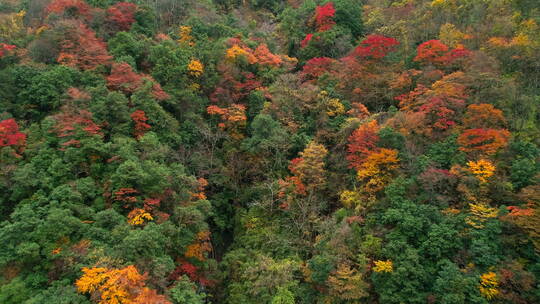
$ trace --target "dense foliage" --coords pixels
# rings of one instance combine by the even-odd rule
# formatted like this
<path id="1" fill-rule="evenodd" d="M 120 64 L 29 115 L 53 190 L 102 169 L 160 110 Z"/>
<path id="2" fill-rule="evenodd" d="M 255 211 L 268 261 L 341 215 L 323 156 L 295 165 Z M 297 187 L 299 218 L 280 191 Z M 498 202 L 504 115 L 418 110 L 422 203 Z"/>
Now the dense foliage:
<path id="1" fill-rule="evenodd" d="M 303 0 L 186 0 L 5 0 L 0 5 L 0 304 L 186 304 L 209 303 L 243 304 L 440 303 L 445 304 L 540 303 L 540 2 L 533 0 Z"/>

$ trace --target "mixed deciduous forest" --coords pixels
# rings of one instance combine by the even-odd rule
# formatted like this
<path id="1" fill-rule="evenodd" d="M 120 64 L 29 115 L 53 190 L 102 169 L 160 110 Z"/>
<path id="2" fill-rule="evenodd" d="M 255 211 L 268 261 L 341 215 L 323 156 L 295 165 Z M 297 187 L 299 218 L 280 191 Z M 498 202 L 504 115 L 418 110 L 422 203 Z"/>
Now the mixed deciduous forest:
<path id="1" fill-rule="evenodd" d="M 0 304 L 361 304 L 540 304 L 540 1 L 533 0 L 0 0 Z"/>

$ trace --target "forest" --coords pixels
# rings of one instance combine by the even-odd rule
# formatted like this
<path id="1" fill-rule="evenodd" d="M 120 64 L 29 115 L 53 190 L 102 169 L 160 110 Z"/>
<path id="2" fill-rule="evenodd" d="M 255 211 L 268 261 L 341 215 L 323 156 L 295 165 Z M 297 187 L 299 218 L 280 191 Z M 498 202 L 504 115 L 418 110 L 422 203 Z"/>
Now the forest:
<path id="1" fill-rule="evenodd" d="M 0 304 L 530 304 L 540 303 L 540 0 L 0 0 Z"/>

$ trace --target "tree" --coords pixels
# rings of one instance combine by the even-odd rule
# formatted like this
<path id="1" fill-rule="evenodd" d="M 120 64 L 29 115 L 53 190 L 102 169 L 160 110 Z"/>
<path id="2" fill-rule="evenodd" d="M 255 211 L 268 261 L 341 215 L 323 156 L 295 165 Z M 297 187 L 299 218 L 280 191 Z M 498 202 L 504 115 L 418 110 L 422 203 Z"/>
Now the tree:
<path id="1" fill-rule="evenodd" d="M 383 189 L 389 181 L 393 171 L 399 168 L 398 150 L 382 148 L 369 154 L 365 160 L 357 169 L 357 178 L 360 180 L 365 181 L 365 190 L 369 193 L 374 193 Z"/>
<path id="2" fill-rule="evenodd" d="M 300 151 L 300 157 L 291 161 L 290 170 L 299 180 L 305 187 L 306 191 L 311 192 L 322 188 L 326 182 L 326 173 L 324 160 L 328 152 L 324 146 L 313 141 L 311 141 L 301 153 Z"/>
<path id="3" fill-rule="evenodd" d="M 134 129 L 133 133 L 136 139 L 140 139 L 147 131 L 151 129 L 150 125 L 146 123 L 148 120 L 144 111 L 140 110 L 137 110 L 131 114 L 131 117 L 134 123 Z"/>
<path id="4" fill-rule="evenodd" d="M 83 0 L 54 0 L 48 4 L 45 10 L 47 14 L 54 14 L 71 18 L 80 18 L 88 20 L 92 18 L 91 13 L 91 9 L 89 5 Z"/>
<path id="5" fill-rule="evenodd" d="M 111 74 L 107 78 L 107 84 L 109 88 L 120 91 L 129 96 L 144 85 L 146 81 L 152 83 L 152 95 L 159 100 L 164 100 L 170 98 L 170 97 L 152 77 L 147 75 L 140 75 L 134 72 L 131 66 L 125 62 L 120 63 L 115 63 L 112 65 Z"/>
<path id="6" fill-rule="evenodd" d="M 369 35 L 365 40 L 361 41 L 360 45 L 353 51 L 352 55 L 362 58 L 375 59 L 379 59 L 383 58 L 388 55 L 389 52 L 394 52 L 399 44 L 399 42 L 393 38 L 387 37 L 380 35 Z"/>
<path id="7" fill-rule="evenodd" d="M 135 13 L 137 9 L 137 5 L 133 3 L 123 2 L 118 2 L 107 9 L 107 21 L 113 25 L 119 31 L 129 31 L 132 25 L 135 21 Z"/>
<path id="8" fill-rule="evenodd" d="M 486 183 L 488 178 L 494 175 L 496 168 L 489 160 L 483 159 L 481 159 L 477 161 L 470 161 L 467 163 L 469 171 L 483 183 Z"/>
<path id="9" fill-rule="evenodd" d="M 97 38 L 95 32 L 82 23 L 72 22 L 65 22 L 66 30 L 64 39 L 60 44 L 60 52 L 56 62 L 72 67 L 75 67 L 84 70 L 91 70 L 101 65 L 105 65 L 109 64 L 112 57 L 107 52 L 107 48 L 106 43 L 99 38 Z"/>
<path id="10" fill-rule="evenodd" d="M 77 290 L 81 293 L 90 293 L 97 303 L 102 304 L 126 304 L 130 303 L 137 304 L 151 303 L 160 304 L 170 304 L 164 296 L 159 295 L 154 291 L 145 286 L 146 274 L 141 275 L 135 266 L 130 265 L 120 269 L 99 267 L 89 268 L 83 267 L 83 276 L 76 281 Z"/>
<path id="11" fill-rule="evenodd" d="M 0 58 L 1 58 L 6 54 L 11 51 L 15 49 L 16 47 L 15 45 L 11 45 L 3 43 L 0 43 Z"/>
<path id="12" fill-rule="evenodd" d="M 17 123 L 14 119 L 10 119 L 6 120 L 0 121 L 0 147 L 12 146 L 19 147 L 24 146 L 26 142 L 26 134 L 19 132 L 19 127 Z"/>
<path id="13" fill-rule="evenodd" d="M 315 16 L 315 20 L 317 28 L 317 31 L 321 32 L 329 30 L 336 24 L 333 19 L 336 11 L 334 7 L 334 2 L 329 2 L 324 5 L 316 7 Z"/>
<path id="14" fill-rule="evenodd" d="M 489 273 L 485 273 L 480 276 L 480 283 L 478 287 L 480 292 L 483 296 L 489 300 L 490 300 L 496 297 L 500 292 L 498 288 L 499 284 L 499 281 L 496 273 L 492 272 L 487 272 Z"/>
<path id="15" fill-rule="evenodd" d="M 354 168 L 358 170 L 365 161 L 371 152 L 377 149 L 376 145 L 379 140 L 378 132 L 379 130 L 379 126 L 376 120 L 371 121 L 363 124 L 354 131 L 348 139 L 347 152 L 347 159 L 350 165 L 349 166 Z"/>
<path id="16" fill-rule="evenodd" d="M 329 276 L 327 281 L 330 289 L 329 294 L 334 297 L 344 300 L 359 300 L 368 296 L 367 290 L 368 284 L 364 280 L 361 272 L 344 263 L 339 263 L 334 273 Z"/>
<path id="17" fill-rule="evenodd" d="M 510 137 L 510 132 L 504 129 L 486 129 L 478 128 L 476 129 L 469 129 L 460 134 L 457 141 L 460 146 L 459 150 L 466 152 L 474 152 L 483 153 L 489 155 L 495 154 L 497 151 L 506 146 Z"/>
<path id="18" fill-rule="evenodd" d="M 470 104 L 467 108 L 463 121 L 463 126 L 470 129 L 481 128 L 497 128 L 504 127 L 506 123 L 504 116 L 501 110 L 497 109 L 491 104 Z"/>

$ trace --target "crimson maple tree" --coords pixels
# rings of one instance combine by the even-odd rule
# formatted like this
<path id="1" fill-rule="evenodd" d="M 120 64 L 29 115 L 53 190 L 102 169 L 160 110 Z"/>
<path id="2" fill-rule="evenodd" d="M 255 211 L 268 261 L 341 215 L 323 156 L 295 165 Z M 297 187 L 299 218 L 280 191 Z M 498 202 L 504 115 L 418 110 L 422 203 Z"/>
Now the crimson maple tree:
<path id="1" fill-rule="evenodd" d="M 17 123 L 14 119 L 8 119 L 0 122 L 0 147 L 11 146 L 23 146 L 26 141 L 26 134 L 19 132 L 19 127 Z"/>

